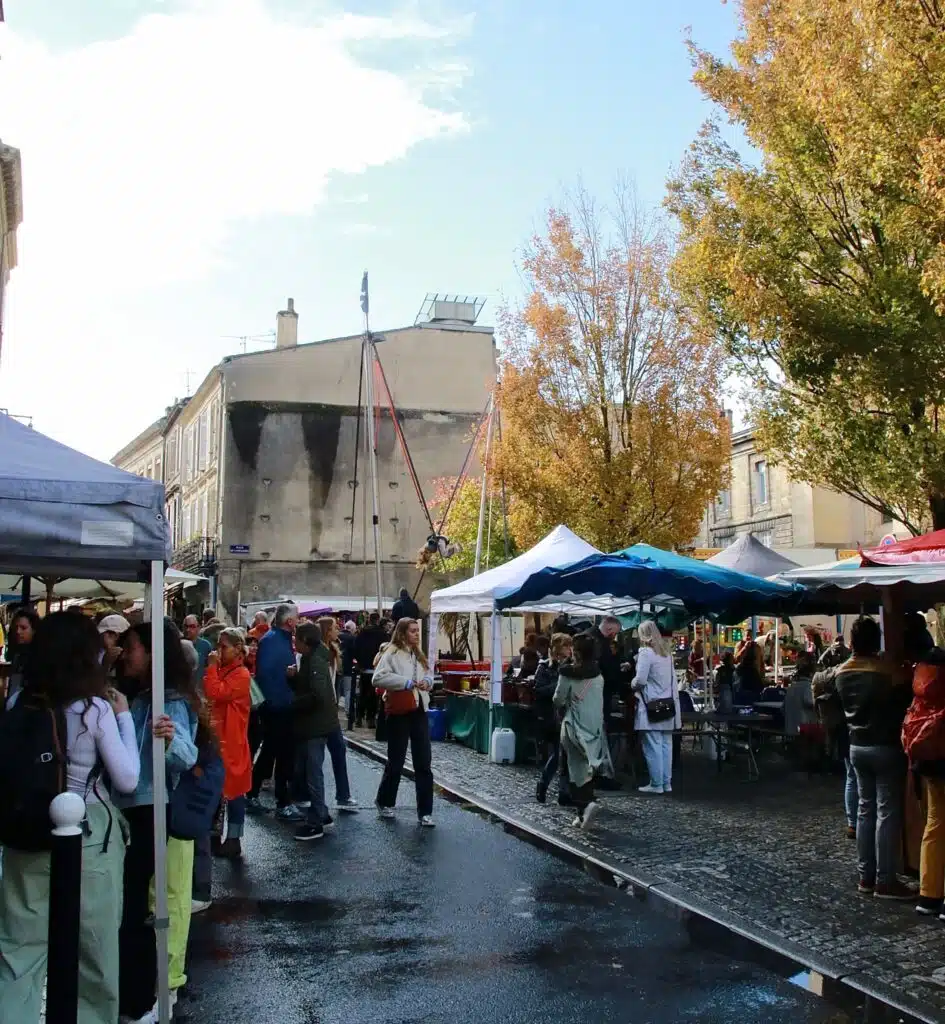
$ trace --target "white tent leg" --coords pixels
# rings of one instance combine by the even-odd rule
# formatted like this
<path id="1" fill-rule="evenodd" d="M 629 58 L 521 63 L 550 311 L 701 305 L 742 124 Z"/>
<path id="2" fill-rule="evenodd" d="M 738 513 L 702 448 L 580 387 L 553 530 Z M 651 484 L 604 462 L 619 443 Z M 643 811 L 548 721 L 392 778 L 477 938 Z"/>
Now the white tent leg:
<path id="1" fill-rule="evenodd" d="M 439 618 L 439 614 L 431 612 L 428 621 L 428 659 L 431 674 L 435 669 L 437 657 Z"/>
<path id="2" fill-rule="evenodd" d="M 492 613 L 491 624 L 492 651 L 491 670 L 490 703 L 502 703 L 502 681 L 503 677 L 502 664 L 502 619 L 498 611 L 494 608 Z"/>
<path id="3" fill-rule="evenodd" d="M 166 810 L 165 745 L 163 740 L 152 738 L 153 771 L 155 926 L 157 957 L 158 1007 L 160 1024 L 170 1024 L 169 994 L 168 935 L 169 919 L 167 889 L 166 856 L 167 849 Z M 164 657 L 163 602 L 164 562 L 156 561 L 151 563 L 151 583 L 145 604 L 153 629 L 151 665 L 152 673 L 152 721 L 156 721 L 165 711 L 164 677 Z"/>
<path id="4" fill-rule="evenodd" d="M 780 651 L 781 647 L 780 640 L 780 633 L 781 619 L 779 617 L 775 619 L 775 637 L 774 660 L 774 685 L 779 687 L 781 674 L 780 659 Z"/>

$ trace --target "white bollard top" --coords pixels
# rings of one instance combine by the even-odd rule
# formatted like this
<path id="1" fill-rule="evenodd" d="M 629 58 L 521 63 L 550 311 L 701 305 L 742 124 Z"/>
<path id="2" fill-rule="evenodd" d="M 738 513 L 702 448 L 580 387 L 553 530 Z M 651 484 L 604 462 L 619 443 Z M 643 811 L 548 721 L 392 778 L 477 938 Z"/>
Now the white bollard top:
<path id="1" fill-rule="evenodd" d="M 80 822 L 85 818 L 86 812 L 85 801 L 77 793 L 65 792 L 56 796 L 51 802 L 49 812 L 54 827 L 52 831 L 54 835 L 67 836 L 81 834 Z"/>

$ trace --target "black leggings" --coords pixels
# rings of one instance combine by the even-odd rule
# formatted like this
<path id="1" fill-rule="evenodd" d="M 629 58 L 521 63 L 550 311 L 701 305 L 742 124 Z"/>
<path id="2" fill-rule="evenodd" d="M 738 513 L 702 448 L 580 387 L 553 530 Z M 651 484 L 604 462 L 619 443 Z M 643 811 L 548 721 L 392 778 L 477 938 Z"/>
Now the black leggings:
<path id="1" fill-rule="evenodd" d="M 154 848 L 153 805 L 128 808 L 123 813 L 130 830 L 130 841 L 125 854 L 123 882 L 123 911 L 119 934 L 119 1013 L 135 1019 L 142 1017 L 153 1006 L 157 975 L 157 963 L 155 931 L 149 920 L 151 913 L 149 902 L 150 885 L 154 870 Z"/>

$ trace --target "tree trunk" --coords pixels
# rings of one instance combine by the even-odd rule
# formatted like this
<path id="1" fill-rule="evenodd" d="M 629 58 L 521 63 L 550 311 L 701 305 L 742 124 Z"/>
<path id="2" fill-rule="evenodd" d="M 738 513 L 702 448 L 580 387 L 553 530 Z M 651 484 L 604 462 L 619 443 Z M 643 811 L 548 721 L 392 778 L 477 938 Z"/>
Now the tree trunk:
<path id="1" fill-rule="evenodd" d="M 937 493 L 932 493 L 929 497 L 929 504 L 932 517 L 932 526 L 933 530 L 945 529 L 945 494 Z"/>

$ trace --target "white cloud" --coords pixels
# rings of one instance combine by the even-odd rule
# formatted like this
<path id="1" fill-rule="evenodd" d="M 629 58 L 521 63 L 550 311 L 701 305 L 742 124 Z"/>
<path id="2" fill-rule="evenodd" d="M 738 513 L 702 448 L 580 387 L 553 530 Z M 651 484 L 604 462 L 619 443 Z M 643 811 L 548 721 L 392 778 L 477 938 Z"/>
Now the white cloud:
<path id="1" fill-rule="evenodd" d="M 89 332 L 115 340 L 128 329 L 109 311 L 144 291 L 200 281 L 233 256 L 226 240 L 240 223 L 271 215 L 305 215 L 322 202 L 330 175 L 355 173 L 396 160 L 418 142 L 467 130 L 466 118 L 447 101 L 442 60 L 453 58 L 444 52 L 465 23 L 431 24 L 412 16 L 383 18 L 337 14 L 316 23 L 280 20 L 259 0 L 195 0 L 178 13 L 145 16 L 123 37 L 61 52 L 0 25 L 0 138 L 22 150 L 26 216 L 20 232 L 20 265 L 13 280 L 14 347 L 39 357 L 52 354 L 38 334 L 68 324 L 72 338 Z M 431 50 L 428 75 L 414 63 L 402 74 L 366 65 L 350 47 L 371 40 L 382 55 L 406 42 Z M 44 396 L 66 393 L 62 367 L 32 364 L 31 373 L 43 373 Z M 0 385 L 8 397 L 12 378 L 22 391 L 25 362 L 9 368 L 5 350 Z M 466 71 L 461 64 L 448 68 L 457 86 Z"/>

